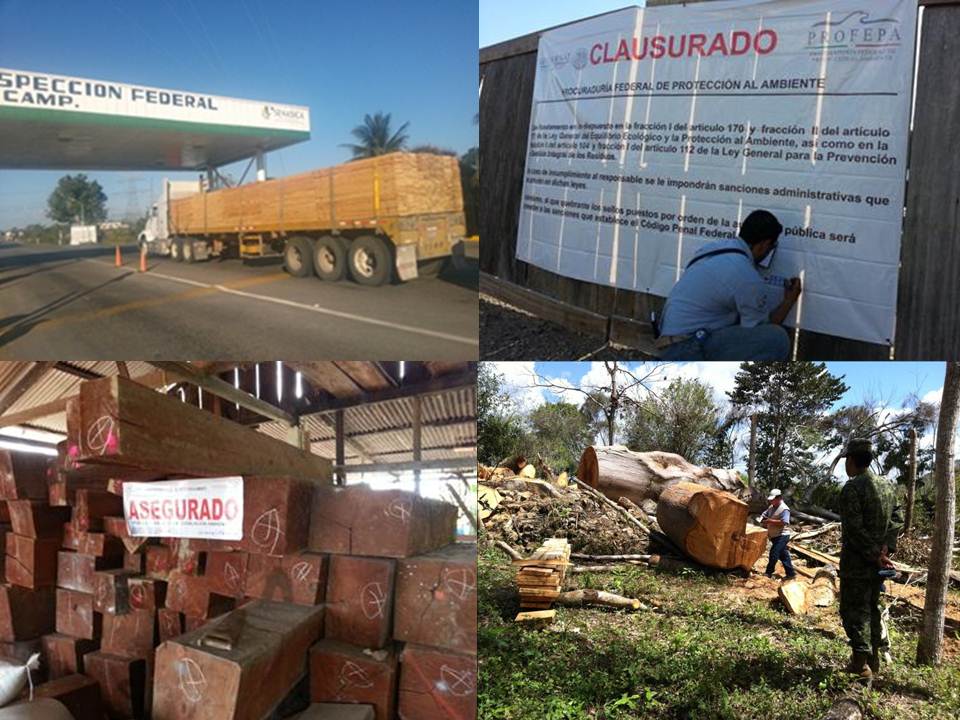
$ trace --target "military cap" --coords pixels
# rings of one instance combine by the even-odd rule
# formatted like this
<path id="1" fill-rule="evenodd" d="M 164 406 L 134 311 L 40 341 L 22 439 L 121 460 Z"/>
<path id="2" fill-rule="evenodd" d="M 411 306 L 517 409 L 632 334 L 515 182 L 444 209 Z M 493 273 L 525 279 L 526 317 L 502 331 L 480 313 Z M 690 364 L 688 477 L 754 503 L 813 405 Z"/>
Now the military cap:
<path id="1" fill-rule="evenodd" d="M 854 453 L 867 453 L 874 455 L 874 448 L 871 440 L 867 438 L 852 438 L 849 441 L 841 457 L 846 457 Z"/>

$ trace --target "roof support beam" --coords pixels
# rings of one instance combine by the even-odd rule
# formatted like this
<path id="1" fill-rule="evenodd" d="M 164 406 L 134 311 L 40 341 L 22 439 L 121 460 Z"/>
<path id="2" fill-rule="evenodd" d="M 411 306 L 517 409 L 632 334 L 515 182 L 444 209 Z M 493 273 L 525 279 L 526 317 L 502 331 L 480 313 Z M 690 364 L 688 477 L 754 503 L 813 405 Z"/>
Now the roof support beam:
<path id="1" fill-rule="evenodd" d="M 292 415 L 271 404 L 238 389 L 217 377 L 204 374 L 186 363 L 171 361 L 150 361 L 152 365 L 182 380 L 200 387 L 217 396 L 246 408 L 264 417 L 282 422 L 289 426 L 297 426 L 297 419 Z"/>
<path id="2" fill-rule="evenodd" d="M 442 470 L 471 469 L 476 470 L 476 459 L 473 455 L 461 458 L 430 460 L 426 460 L 418 462 L 387 462 L 366 464 L 344 465 L 335 465 L 334 469 L 345 473 L 388 472 L 408 471 L 438 469 Z"/>
<path id="3" fill-rule="evenodd" d="M 64 361 L 55 362 L 54 368 L 58 371 L 73 375 L 85 380 L 99 379 L 104 377 L 102 374 L 80 367 Z"/>
<path id="4" fill-rule="evenodd" d="M 8 409 L 51 368 L 55 365 L 55 361 L 37 361 L 32 364 L 15 383 L 14 383 L 4 392 L 0 396 L 0 417 Z"/>

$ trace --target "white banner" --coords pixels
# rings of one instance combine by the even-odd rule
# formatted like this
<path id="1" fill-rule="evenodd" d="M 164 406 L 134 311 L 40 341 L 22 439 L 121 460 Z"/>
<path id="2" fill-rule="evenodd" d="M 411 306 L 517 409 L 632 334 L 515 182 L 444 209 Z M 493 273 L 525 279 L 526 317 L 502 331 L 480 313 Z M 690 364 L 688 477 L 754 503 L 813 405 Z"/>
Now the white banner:
<path id="1" fill-rule="evenodd" d="M 666 297 L 694 252 L 706 243 L 736 236 L 741 221 L 754 209 L 772 210 L 785 228 L 771 268 L 766 273 L 772 298 L 780 302 L 786 277 L 802 276 L 805 289 L 788 322 L 808 330 L 880 344 L 893 343 L 917 11 L 916 0 L 745 0 L 624 10 L 545 33 L 540 40 L 516 257 L 564 276 Z"/>
<path id="2" fill-rule="evenodd" d="M 310 132 L 309 111 L 306 107 L 235 98 L 83 78 L 0 68 L 0 107 L 100 114 L 159 120 Z"/>
<path id="3" fill-rule="evenodd" d="M 222 540 L 241 540 L 243 536 L 243 481 L 241 477 L 182 480 L 123 484 L 124 507 L 128 534 L 137 537 L 147 536 Z"/>

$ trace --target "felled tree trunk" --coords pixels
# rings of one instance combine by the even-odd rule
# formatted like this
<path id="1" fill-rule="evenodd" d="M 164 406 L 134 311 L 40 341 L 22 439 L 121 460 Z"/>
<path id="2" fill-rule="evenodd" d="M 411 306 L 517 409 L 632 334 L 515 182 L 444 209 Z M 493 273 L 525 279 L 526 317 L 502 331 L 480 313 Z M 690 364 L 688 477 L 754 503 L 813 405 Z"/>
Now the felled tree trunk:
<path id="1" fill-rule="evenodd" d="M 577 478 L 616 501 L 623 496 L 641 507 L 644 500 L 658 500 L 664 489 L 679 482 L 691 482 L 745 496 L 749 496 L 749 490 L 735 470 L 709 468 L 692 464 L 679 455 L 663 452 L 634 452 L 623 446 L 589 446 L 583 451 L 577 472 Z"/>
<path id="2" fill-rule="evenodd" d="M 586 605 L 600 605 L 604 606 L 634 609 L 640 609 L 643 605 L 638 599 L 625 597 L 608 592 L 590 589 L 582 589 L 563 592 L 559 594 L 555 601 L 558 604 L 571 606 Z"/>
<path id="3" fill-rule="evenodd" d="M 680 482 L 666 488 L 660 496 L 657 508 L 657 521 L 664 533 L 689 556 L 703 565 L 724 569 L 739 567 L 750 570 L 766 548 L 766 531 L 761 528 L 747 526 L 748 504 L 729 493 L 689 482 Z"/>

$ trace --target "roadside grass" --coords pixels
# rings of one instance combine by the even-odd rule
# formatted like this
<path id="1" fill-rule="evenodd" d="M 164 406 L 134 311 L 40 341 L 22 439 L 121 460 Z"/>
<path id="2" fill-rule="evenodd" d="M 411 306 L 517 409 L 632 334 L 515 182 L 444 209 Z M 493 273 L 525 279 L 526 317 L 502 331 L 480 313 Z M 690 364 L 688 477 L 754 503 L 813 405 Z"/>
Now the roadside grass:
<path id="1" fill-rule="evenodd" d="M 650 609 L 631 612 L 601 608 L 558 608 L 555 622 L 542 629 L 526 628 L 514 622 L 518 607 L 511 566 L 498 550 L 481 546 L 479 561 L 479 719 L 542 720 L 665 718 L 816 720 L 842 696 L 858 698 L 871 720 L 960 718 L 960 667 L 948 664 L 936 669 L 912 665 L 917 633 L 906 620 L 892 619 L 891 632 L 895 661 L 868 689 L 841 671 L 848 658 L 848 648 L 835 611 L 812 617 L 797 618 L 781 612 L 776 601 L 731 593 L 726 575 L 707 576 L 695 571 L 663 572 L 637 567 L 604 574 L 578 576 L 577 584 L 640 598 Z"/>

